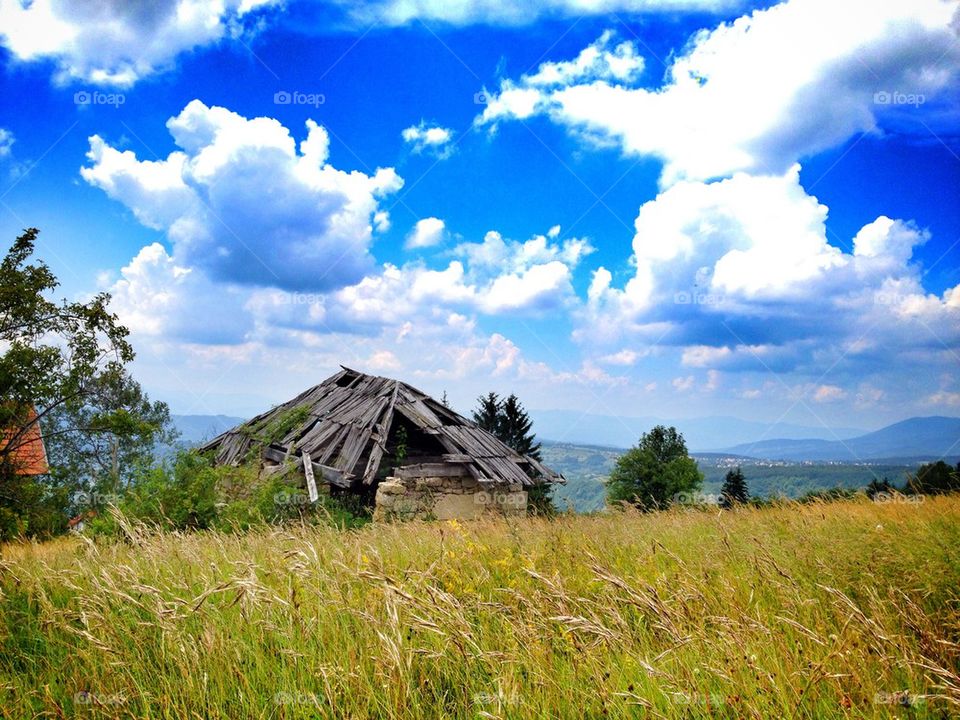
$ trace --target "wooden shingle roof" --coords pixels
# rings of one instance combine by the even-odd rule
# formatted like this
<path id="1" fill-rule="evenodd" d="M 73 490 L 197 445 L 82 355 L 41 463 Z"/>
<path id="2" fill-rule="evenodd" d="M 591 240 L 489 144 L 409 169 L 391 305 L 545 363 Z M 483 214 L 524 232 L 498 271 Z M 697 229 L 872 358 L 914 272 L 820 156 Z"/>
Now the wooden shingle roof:
<path id="1" fill-rule="evenodd" d="M 217 464 L 238 465 L 250 458 L 250 452 L 262 445 L 262 456 L 277 460 L 301 457 L 307 453 L 315 469 L 326 481 L 346 487 L 359 480 L 368 485 L 373 482 L 387 449 L 386 444 L 395 419 L 400 416 L 413 428 L 434 439 L 441 452 L 437 461 L 462 465 L 477 479 L 519 483 L 526 486 L 546 482 L 563 482 L 563 477 L 533 458 L 521 455 L 492 435 L 421 391 L 398 380 L 365 374 L 346 368 L 289 401 L 215 438 L 201 450 L 213 452 Z M 272 430 L 281 432 L 283 437 L 270 437 Z"/>

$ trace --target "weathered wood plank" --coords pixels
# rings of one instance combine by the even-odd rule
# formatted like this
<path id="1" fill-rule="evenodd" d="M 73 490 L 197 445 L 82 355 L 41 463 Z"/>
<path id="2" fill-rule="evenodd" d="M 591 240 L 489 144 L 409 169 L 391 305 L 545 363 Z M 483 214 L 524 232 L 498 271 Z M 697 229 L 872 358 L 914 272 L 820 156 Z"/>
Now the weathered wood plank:
<path id="1" fill-rule="evenodd" d="M 307 485 L 308 495 L 311 503 L 315 503 L 319 497 L 314 474 L 313 465 L 309 453 L 305 452 L 302 455 L 302 461 Z"/>
<path id="2" fill-rule="evenodd" d="M 344 472 L 336 468 L 324 465 L 314 462 L 313 465 L 314 472 L 319 474 L 325 482 L 335 485 L 342 488 L 349 488 L 352 483 L 352 474 Z"/>
<path id="3" fill-rule="evenodd" d="M 392 426 L 395 406 L 400 386 L 400 382 L 394 382 L 393 387 L 388 404 L 383 413 L 380 417 L 376 426 L 376 434 L 374 441 L 362 479 L 363 483 L 368 485 L 372 483 L 378 471 L 386 450 L 386 445 Z"/>
<path id="4" fill-rule="evenodd" d="M 423 464 L 402 466 L 396 469 L 397 475 L 402 478 L 423 477 L 462 477 L 468 475 L 469 471 L 464 465 L 449 463 L 427 463 Z"/>

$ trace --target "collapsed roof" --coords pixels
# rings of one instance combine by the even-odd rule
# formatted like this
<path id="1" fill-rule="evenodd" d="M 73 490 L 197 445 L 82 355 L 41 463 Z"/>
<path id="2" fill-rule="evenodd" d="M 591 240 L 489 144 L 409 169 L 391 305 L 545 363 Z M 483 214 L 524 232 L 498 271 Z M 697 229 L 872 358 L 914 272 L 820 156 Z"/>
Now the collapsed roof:
<path id="1" fill-rule="evenodd" d="M 213 452 L 217 465 L 240 465 L 259 453 L 260 459 L 276 462 L 309 461 L 315 474 L 327 482 L 345 489 L 358 484 L 370 485 L 378 478 L 384 457 L 393 465 L 438 463 L 462 465 L 478 481 L 519 483 L 528 486 L 550 482 L 564 482 L 563 477 L 535 459 L 520 454 L 488 432 L 416 388 L 397 380 L 364 374 L 344 367 L 342 371 L 286 402 L 217 437 L 201 449 Z"/>

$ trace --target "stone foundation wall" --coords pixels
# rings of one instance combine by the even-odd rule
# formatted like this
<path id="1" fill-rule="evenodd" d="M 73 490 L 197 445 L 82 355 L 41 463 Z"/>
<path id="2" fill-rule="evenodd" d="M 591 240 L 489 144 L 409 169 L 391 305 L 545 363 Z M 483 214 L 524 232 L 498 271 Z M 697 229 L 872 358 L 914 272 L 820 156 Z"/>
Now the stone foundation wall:
<path id="1" fill-rule="evenodd" d="M 374 520 L 407 519 L 475 519 L 488 512 L 517 516 L 525 515 L 527 508 L 527 494 L 520 484 L 478 482 L 475 478 L 467 476 L 454 477 L 387 477 L 377 488 Z"/>

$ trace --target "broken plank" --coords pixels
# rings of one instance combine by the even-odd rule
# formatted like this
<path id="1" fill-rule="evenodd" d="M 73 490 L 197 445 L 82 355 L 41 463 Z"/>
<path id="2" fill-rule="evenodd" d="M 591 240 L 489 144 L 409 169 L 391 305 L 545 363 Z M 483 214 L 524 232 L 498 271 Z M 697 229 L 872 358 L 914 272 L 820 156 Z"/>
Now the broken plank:
<path id="1" fill-rule="evenodd" d="M 319 497 L 314 474 L 312 461 L 308 452 L 302 452 L 302 458 L 303 466 L 307 484 L 308 495 L 311 503 L 316 502 Z"/>

